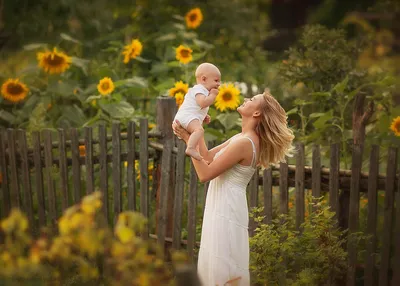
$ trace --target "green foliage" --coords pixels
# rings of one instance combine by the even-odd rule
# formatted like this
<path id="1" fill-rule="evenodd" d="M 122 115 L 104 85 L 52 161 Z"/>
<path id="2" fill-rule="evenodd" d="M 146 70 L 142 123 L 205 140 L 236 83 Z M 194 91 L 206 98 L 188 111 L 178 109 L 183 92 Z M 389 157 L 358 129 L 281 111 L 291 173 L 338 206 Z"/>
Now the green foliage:
<path id="1" fill-rule="evenodd" d="M 252 281 L 266 285 L 335 285 L 345 275 L 347 268 L 347 254 L 342 246 L 346 243 L 345 232 L 336 227 L 334 215 L 324 203 L 320 202 L 313 204 L 318 210 L 310 213 L 306 218 L 299 231 L 295 230 L 292 218 L 286 215 L 281 215 L 270 224 L 262 224 L 263 217 L 258 216 L 262 209 L 256 209 L 253 214 L 259 224 L 255 231 L 255 235 L 250 239 L 251 257 L 251 269 L 254 276 Z M 364 238 L 359 234 L 354 235 L 359 239 Z"/>

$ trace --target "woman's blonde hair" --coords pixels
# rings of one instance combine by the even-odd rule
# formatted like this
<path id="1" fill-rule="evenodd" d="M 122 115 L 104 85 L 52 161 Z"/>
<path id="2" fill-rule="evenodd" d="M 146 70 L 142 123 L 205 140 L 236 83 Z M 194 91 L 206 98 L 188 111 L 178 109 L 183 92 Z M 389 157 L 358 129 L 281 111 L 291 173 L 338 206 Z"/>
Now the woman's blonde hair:
<path id="1" fill-rule="evenodd" d="M 267 88 L 263 94 L 264 103 L 262 103 L 261 112 L 261 118 L 256 130 L 260 138 L 260 163 L 263 167 L 268 168 L 270 164 L 282 162 L 286 162 L 285 158 L 286 156 L 291 157 L 294 149 L 292 142 L 294 138 L 293 131 L 287 126 L 287 116 L 285 111 L 274 97 L 270 94 Z"/>

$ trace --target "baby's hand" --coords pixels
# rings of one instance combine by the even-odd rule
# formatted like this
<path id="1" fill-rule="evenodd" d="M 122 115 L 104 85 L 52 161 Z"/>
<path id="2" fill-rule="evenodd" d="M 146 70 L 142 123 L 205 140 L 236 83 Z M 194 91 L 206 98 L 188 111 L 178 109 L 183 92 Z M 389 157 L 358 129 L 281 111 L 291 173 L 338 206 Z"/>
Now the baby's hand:
<path id="1" fill-rule="evenodd" d="M 202 121 L 206 124 L 209 124 L 211 121 L 211 116 L 207 114 L 205 117 L 204 121 Z"/>
<path id="2" fill-rule="evenodd" d="M 219 90 L 214 88 L 210 90 L 209 96 L 213 96 L 214 98 L 218 95 L 219 91 Z"/>

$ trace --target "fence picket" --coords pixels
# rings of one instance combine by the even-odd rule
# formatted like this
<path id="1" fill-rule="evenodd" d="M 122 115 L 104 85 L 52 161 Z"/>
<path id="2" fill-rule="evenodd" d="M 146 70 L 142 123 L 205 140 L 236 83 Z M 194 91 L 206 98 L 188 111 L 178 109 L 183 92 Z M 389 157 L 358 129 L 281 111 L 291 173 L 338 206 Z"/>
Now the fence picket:
<path id="1" fill-rule="evenodd" d="M 149 210 L 148 212 L 149 205 L 148 194 L 149 190 L 148 177 L 148 122 L 147 118 L 140 118 L 140 154 L 139 158 L 140 162 L 140 210 L 143 215 L 147 218 L 149 217 Z M 148 238 L 149 233 L 147 227 L 142 234 L 143 238 Z"/>
<path id="2" fill-rule="evenodd" d="M 107 140 L 106 127 L 103 125 L 99 125 L 98 129 L 99 143 L 99 154 L 100 176 L 100 191 L 102 192 L 103 196 L 103 211 L 105 216 L 108 222 L 109 216 L 109 209 L 108 200 L 109 202 L 108 193 L 108 170 L 107 147 Z"/>
<path id="3" fill-rule="evenodd" d="M 85 157 L 86 177 L 86 194 L 91 194 L 94 190 L 94 183 L 93 164 L 93 148 L 92 139 L 93 141 L 92 134 L 92 128 L 90 127 L 85 127 Z"/>
<path id="4" fill-rule="evenodd" d="M 58 146 L 59 154 L 59 160 L 60 182 L 60 187 L 62 198 L 62 210 L 65 211 L 68 207 L 70 205 L 69 198 L 68 177 L 68 170 L 67 155 L 65 141 L 66 140 L 65 135 L 65 130 L 63 129 L 58 129 L 58 138 L 59 142 Z"/>
<path id="5" fill-rule="evenodd" d="M 19 187 L 18 173 L 16 160 L 16 156 L 15 131 L 17 130 L 9 129 L 7 131 L 7 136 L 8 148 L 5 150 L 8 150 L 9 157 L 10 174 L 11 172 L 10 181 L 10 196 L 11 206 L 13 207 L 20 208 L 21 204 L 20 202 Z"/>
<path id="6" fill-rule="evenodd" d="M 174 215 L 173 219 L 174 219 L 173 227 L 172 246 L 176 249 L 180 249 L 181 243 L 181 236 L 182 226 L 181 228 L 182 220 L 182 215 L 184 194 L 185 172 L 185 163 L 186 153 L 185 155 L 186 144 L 180 139 L 177 144 L 178 150 L 176 161 L 176 181 L 175 188 L 174 209 L 173 211 Z"/>
<path id="7" fill-rule="evenodd" d="M 320 198 L 321 196 L 321 161 L 320 146 L 315 144 L 313 145 L 312 154 L 312 196 L 315 198 Z M 313 211 L 315 211 L 317 207 L 313 206 Z"/>
<path id="8" fill-rule="evenodd" d="M 46 212 L 44 192 L 43 176 L 42 169 L 43 164 L 42 163 L 40 135 L 41 134 L 38 131 L 32 132 L 33 151 L 33 155 L 35 172 L 35 190 L 37 195 L 38 205 L 38 211 L 39 227 L 42 227 L 46 225 Z"/>
<path id="9" fill-rule="evenodd" d="M 114 212 L 114 217 L 113 222 L 116 223 L 119 214 L 122 210 L 122 203 L 121 180 L 121 163 L 120 159 L 121 151 L 120 128 L 120 123 L 112 123 L 112 146 L 113 150 L 112 155 L 112 164 L 113 190 Z"/>
<path id="10" fill-rule="evenodd" d="M 80 165 L 79 161 L 80 161 L 79 141 L 78 136 L 78 132 L 76 128 L 72 128 L 71 131 L 71 149 L 72 165 L 73 185 L 74 203 L 78 203 L 80 201 L 81 197 L 81 174 Z"/>
<path id="11" fill-rule="evenodd" d="M 396 195 L 396 209 L 395 230 L 395 234 L 394 239 L 396 243 L 395 244 L 395 248 L 393 262 L 393 268 L 397 268 L 393 273 L 392 286 L 400 285 L 400 271 L 398 271 L 398 267 L 400 266 L 400 246 L 398 242 L 400 241 L 400 175 L 399 173 L 398 179 L 398 183 Z"/>
<path id="12" fill-rule="evenodd" d="M 280 172 L 279 183 L 280 200 L 279 204 L 280 214 L 287 214 L 288 212 L 288 164 L 286 163 L 282 163 L 281 161 L 279 172 Z"/>
<path id="13" fill-rule="evenodd" d="M 296 167 L 295 178 L 295 195 L 296 205 L 295 203 L 296 211 L 296 229 L 300 229 L 301 224 L 304 222 L 305 209 L 304 180 L 304 175 L 305 153 L 305 148 L 303 143 L 298 143 L 297 146 Z"/>
<path id="14" fill-rule="evenodd" d="M 128 135 L 127 140 L 127 150 L 128 154 L 127 165 L 127 191 L 128 209 L 134 211 L 136 210 L 136 188 L 135 179 L 136 181 L 135 162 L 136 157 L 135 150 L 135 123 L 131 121 L 128 125 L 128 129 L 127 131 Z"/>
<path id="15" fill-rule="evenodd" d="M 336 143 L 331 145 L 330 150 L 331 154 L 330 155 L 330 163 L 329 186 L 329 203 L 331 210 L 337 214 L 339 209 L 339 204 L 338 200 L 339 196 L 339 180 L 340 158 L 340 152 L 339 145 L 340 144 Z M 338 217 L 338 215 L 335 216 Z"/>
<path id="16" fill-rule="evenodd" d="M 45 173 L 47 189 L 48 205 L 48 209 L 50 224 L 54 227 L 56 224 L 57 218 L 56 199 L 53 176 L 53 165 L 52 142 L 52 137 L 51 130 L 43 130 L 44 147 L 45 169 Z"/>
<path id="17" fill-rule="evenodd" d="M 263 175 L 263 182 L 264 202 L 264 214 L 265 216 L 264 223 L 269 224 L 272 222 L 272 182 L 272 168 L 269 168 L 264 170 Z"/>
<path id="18" fill-rule="evenodd" d="M 6 156 L 6 133 L 4 129 L 0 129 L 0 172 L 2 180 L 1 181 L 1 186 L 3 203 L 2 206 L 1 216 L 4 217 L 8 216 L 10 209 L 11 202 L 8 181 L 8 174 Z"/>
<path id="19" fill-rule="evenodd" d="M 188 232 L 187 247 L 188 255 L 191 262 L 194 258 L 194 252 L 196 233 L 196 219 L 197 197 L 197 180 L 198 180 L 196 171 L 192 162 L 191 161 L 190 174 L 190 180 L 188 198 L 188 219 L 187 230 Z"/>

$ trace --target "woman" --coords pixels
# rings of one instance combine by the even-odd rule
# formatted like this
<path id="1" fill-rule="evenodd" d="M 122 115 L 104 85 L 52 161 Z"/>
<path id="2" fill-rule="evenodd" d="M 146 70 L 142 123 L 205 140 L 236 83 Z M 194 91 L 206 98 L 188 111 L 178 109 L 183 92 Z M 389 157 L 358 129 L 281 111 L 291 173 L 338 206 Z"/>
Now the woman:
<path id="1" fill-rule="evenodd" d="M 203 221 L 201 241 L 198 263 L 198 273 L 204 286 L 225 285 L 250 285 L 249 264 L 248 211 L 246 195 L 246 187 L 254 173 L 258 164 L 266 168 L 272 163 L 283 162 L 292 150 L 293 133 L 287 126 L 287 115 L 280 105 L 267 91 L 264 94 L 259 94 L 250 99 L 246 99 L 237 109 L 242 118 L 242 131 L 224 143 L 210 150 L 206 148 L 204 137 L 199 146 L 199 152 L 204 157 L 202 161 L 192 160 L 198 176 L 201 182 L 211 181 L 208 190 Z M 173 124 L 174 133 L 186 142 L 190 135 L 178 123 Z"/>

